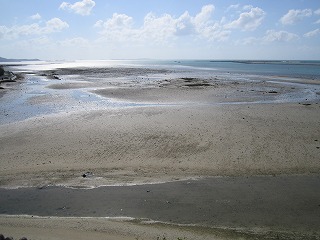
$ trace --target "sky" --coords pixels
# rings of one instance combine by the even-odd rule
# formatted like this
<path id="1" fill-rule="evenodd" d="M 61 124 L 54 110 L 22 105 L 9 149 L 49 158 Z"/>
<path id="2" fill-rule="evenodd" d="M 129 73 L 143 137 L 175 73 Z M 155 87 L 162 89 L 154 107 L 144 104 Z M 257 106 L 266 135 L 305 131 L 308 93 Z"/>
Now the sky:
<path id="1" fill-rule="evenodd" d="M 215 59 L 320 60 L 320 0 L 314 0 L 26 0 L 0 0 L 1 7 L 0 22 L 0 57 L 11 58 L 38 58 L 44 60 L 118 59 Z"/>

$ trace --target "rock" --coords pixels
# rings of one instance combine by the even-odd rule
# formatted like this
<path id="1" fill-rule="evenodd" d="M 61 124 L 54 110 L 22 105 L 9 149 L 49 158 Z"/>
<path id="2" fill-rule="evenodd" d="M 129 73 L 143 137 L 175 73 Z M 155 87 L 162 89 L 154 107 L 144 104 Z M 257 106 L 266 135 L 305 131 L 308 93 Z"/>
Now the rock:
<path id="1" fill-rule="evenodd" d="M 195 83 L 193 84 L 185 84 L 185 86 L 190 87 L 199 87 L 212 86 L 208 83 Z"/>
<path id="2" fill-rule="evenodd" d="M 83 178 L 92 177 L 94 174 L 91 172 L 87 172 L 83 174 L 82 175 Z"/>
<path id="3" fill-rule="evenodd" d="M 14 240 L 13 237 L 6 237 L 5 239 L 4 235 L 0 234 L 0 240 Z M 20 238 L 20 240 L 29 240 L 25 237 L 21 237 L 23 238 Z"/>
<path id="4" fill-rule="evenodd" d="M 0 76 L 3 76 L 5 72 L 4 68 L 1 66 L 0 67 Z"/>

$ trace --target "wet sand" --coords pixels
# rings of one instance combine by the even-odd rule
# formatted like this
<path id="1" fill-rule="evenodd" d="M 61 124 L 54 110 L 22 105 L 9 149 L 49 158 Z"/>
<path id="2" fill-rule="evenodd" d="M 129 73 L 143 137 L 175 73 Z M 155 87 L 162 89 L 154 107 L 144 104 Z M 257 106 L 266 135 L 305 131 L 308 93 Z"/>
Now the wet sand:
<path id="1" fill-rule="evenodd" d="M 103 204 L 106 192 L 110 191 L 112 209 L 108 211 L 112 217 L 123 213 L 115 211 L 123 204 L 129 207 L 125 215 L 129 217 L 146 218 L 167 222 L 197 224 L 207 227 L 230 228 L 244 228 L 247 232 L 266 227 L 278 231 L 288 231 L 297 235 L 316 231 L 315 227 L 319 220 L 319 206 L 316 188 L 319 187 L 320 158 L 319 85 L 283 84 L 263 80 L 251 81 L 227 81 L 220 76 L 209 78 L 196 78 L 185 73 L 174 73 L 167 71 L 138 70 L 126 79 L 127 70 L 122 73 L 114 69 L 109 77 L 105 77 L 105 72 L 98 75 L 91 71 L 82 73 L 81 77 L 75 77 L 76 70 L 65 70 L 58 75 L 60 80 L 50 77 L 38 83 L 39 78 L 35 78 L 33 85 L 21 90 L 31 95 L 25 101 L 35 114 L 21 119 L 14 116 L 15 110 L 5 112 L 10 120 L 0 125 L 1 166 L 0 173 L 0 186 L 11 190 L 2 190 L 8 198 L 0 198 L 8 206 L 1 210 L 3 214 L 16 214 L 74 216 L 107 216 L 99 210 L 108 206 Z M 39 227 L 30 223 L 29 218 L 11 217 L 9 222 L 15 222 L 20 229 L 29 221 L 27 229 Z M 130 186 L 76 190 L 46 186 L 63 186 L 89 188 L 104 185 L 136 185 L 141 186 Z M 76 209 L 67 209 L 64 203 L 68 191 L 73 194 Z M 205 180 L 174 182 L 185 179 L 199 179 L 217 176 L 228 176 L 233 178 L 216 178 Z M 43 194 L 58 198 L 51 202 L 43 200 Z M 0 219 L 9 232 L 14 230 L 5 224 L 7 218 L 3 215 Z M 43 107 L 50 109 L 44 114 L 35 113 Z M 81 90 L 80 98 L 73 97 L 74 90 Z M 150 206 L 140 201 L 145 197 L 151 201 Z M 158 182 L 173 182 L 156 185 L 140 185 Z M 55 220 L 45 218 L 49 227 Z M 31 188 L 12 190 L 18 187 L 37 187 L 42 189 Z M 153 233 L 144 239 L 157 239 Z M 82 208 L 89 202 L 96 200 L 95 204 Z M 233 200 L 223 202 L 222 196 Z M 87 172 L 91 172 L 90 177 L 82 177 Z M 66 231 L 72 232 L 72 227 L 66 227 Z M 155 196 L 152 188 L 159 189 Z M 194 189 L 190 195 L 190 185 Z M 10 196 L 16 200 L 9 202 Z M 6 102 L 5 95 L 1 100 Z M 298 178 L 295 174 L 304 175 Z M 191 238 L 204 239 L 198 236 Z"/>
<path id="2" fill-rule="evenodd" d="M 19 215 L 54 216 L 66 217 L 70 216 L 79 217 L 130 217 L 138 219 L 151 219 L 155 221 L 168 222 L 175 224 L 192 224 L 210 227 L 219 227 L 251 229 L 258 227 L 281 231 L 296 231 L 303 230 L 307 232 L 319 231 L 318 226 L 320 219 L 320 208 L 319 204 L 320 194 L 318 190 L 320 179 L 320 175 L 282 176 L 221 177 L 156 184 L 128 186 L 116 186 L 102 187 L 89 190 L 54 187 L 38 188 L 0 189 L 0 214 Z"/>
<path id="3" fill-rule="evenodd" d="M 13 190 L 0 189 L 0 214 L 15 215 L 69 217 L 108 217 L 115 219 L 122 217 L 128 221 L 140 223 L 147 222 L 151 219 L 157 222 L 165 222 L 173 226 L 178 224 L 186 226 L 203 227 L 219 236 L 234 234 L 235 238 L 244 235 L 249 238 L 260 236 L 260 239 L 266 238 L 280 234 L 287 239 L 294 238 L 315 239 L 319 237 L 320 209 L 319 198 L 320 175 L 315 175 L 309 176 L 288 176 L 224 177 L 174 182 L 170 183 L 135 186 L 122 186 L 104 187 L 88 190 L 51 187 L 45 188 L 24 188 Z"/>

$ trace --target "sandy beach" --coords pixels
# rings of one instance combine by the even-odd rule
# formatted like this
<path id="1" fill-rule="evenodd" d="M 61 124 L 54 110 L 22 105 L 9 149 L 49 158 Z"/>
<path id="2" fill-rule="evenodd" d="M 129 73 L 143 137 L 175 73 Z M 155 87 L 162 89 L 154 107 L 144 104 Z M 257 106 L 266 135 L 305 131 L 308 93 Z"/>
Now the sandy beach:
<path id="1" fill-rule="evenodd" d="M 0 130 L 0 187 L 7 190 L 25 187 L 45 188 L 49 186 L 79 188 L 92 188 L 102 186 L 131 186 L 140 185 L 149 188 L 147 184 L 190 181 L 201 181 L 219 176 L 225 178 L 234 177 L 237 184 L 248 176 L 253 186 L 255 175 L 272 179 L 288 176 L 291 189 L 298 185 L 289 176 L 302 176 L 307 184 L 296 188 L 298 192 L 308 186 L 309 179 L 316 179 L 311 186 L 319 186 L 320 160 L 320 121 L 319 81 L 315 80 L 312 84 L 308 81 L 278 77 L 271 79 L 256 78 L 251 81 L 228 80 L 225 76 L 197 76 L 192 72 L 178 72 L 164 69 L 114 68 L 110 69 L 88 69 L 81 72 L 77 69 L 59 69 L 39 72 L 26 76 L 26 85 L 12 91 L 7 91 L 0 99 L 3 103 Z M 146 224 L 141 221 L 93 218 L 68 218 L 51 218 L 46 215 L 41 218 L 32 218 L 30 213 L 25 216 L 15 216 L 0 215 L 0 233 L 21 237 L 25 235 L 31 239 L 53 239 L 57 231 L 66 236 L 58 239 L 84 239 L 88 236 L 99 238 L 110 235 L 114 239 L 160 239 L 164 236 L 168 239 L 233 239 L 242 238 L 255 239 L 256 229 L 277 230 L 256 219 L 262 219 L 274 208 L 273 193 L 269 190 L 270 196 L 261 207 L 268 209 L 251 221 L 259 226 L 245 223 L 245 231 L 232 235 L 237 226 L 232 226 L 232 234 L 222 229 L 231 227 L 227 224 L 218 225 L 213 216 L 208 217 L 210 224 L 200 224 L 195 213 L 190 212 L 189 217 L 194 216 L 194 222 L 188 220 L 187 224 L 199 224 L 195 230 L 190 226 L 179 226 L 180 220 L 171 225 L 161 224 Z M 320 235 L 316 227 L 309 229 L 301 227 L 294 235 L 291 230 L 298 226 L 311 226 L 307 222 L 301 223 L 301 219 L 310 217 L 314 224 L 320 220 L 309 213 L 319 211 L 319 205 L 312 201 L 313 205 L 288 223 L 278 223 L 286 229 L 283 239 L 303 239 L 306 234 L 312 239 L 319 239 Z M 15 96 L 22 96 L 29 108 L 4 108 L 15 102 L 9 100 Z M 127 214 L 132 218 L 157 220 L 155 216 Z M 286 200 L 289 207 L 295 200 L 279 194 L 279 202 Z M 263 233 L 259 239 L 271 239 L 277 235 Z M 273 180 L 265 180 L 264 187 L 269 188 Z M 44 230 L 39 225 L 47 229 L 47 238 L 41 238 Z M 251 203 L 260 205 L 253 194 Z M 192 202 L 198 201 L 195 196 L 189 200 L 192 208 Z M 82 229 L 81 237 L 75 229 Z M 198 184 L 199 190 L 206 185 Z M 307 202 L 315 196 L 310 194 Z M 250 193 L 250 187 L 243 192 Z M 279 181 L 275 186 L 283 186 Z M 187 208 L 183 208 L 182 212 L 188 212 Z M 230 207 L 229 213 L 236 211 Z M 290 216 L 296 213 L 288 211 Z M 158 219 L 165 222 L 169 219 Z M 239 209 L 244 210 L 240 203 Z M 133 209 L 144 208 L 140 206 Z M 201 230 L 202 225 L 206 230 Z"/>

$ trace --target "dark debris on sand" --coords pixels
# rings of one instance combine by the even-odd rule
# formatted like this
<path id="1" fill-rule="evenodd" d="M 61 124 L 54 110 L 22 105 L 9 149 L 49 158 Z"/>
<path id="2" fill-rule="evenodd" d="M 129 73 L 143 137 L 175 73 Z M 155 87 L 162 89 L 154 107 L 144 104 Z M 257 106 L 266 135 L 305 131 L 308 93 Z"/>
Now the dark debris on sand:
<path id="1" fill-rule="evenodd" d="M 94 68 L 86 67 L 82 68 L 64 68 L 53 70 L 46 71 L 42 71 L 40 74 L 47 76 L 47 75 L 51 76 L 64 75 L 83 75 L 87 77 L 102 78 L 116 77 L 139 76 L 143 76 L 149 74 L 164 74 L 172 72 L 172 71 L 164 69 L 158 69 L 131 67 L 133 68 L 116 67 Z"/>
<path id="2" fill-rule="evenodd" d="M 6 237 L 2 234 L 0 234 L 0 240 L 14 240 L 14 238 L 12 237 Z M 29 240 L 25 237 L 21 237 L 23 238 L 20 238 L 20 240 Z"/>

